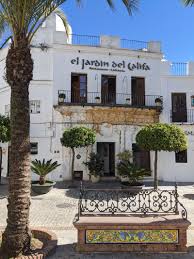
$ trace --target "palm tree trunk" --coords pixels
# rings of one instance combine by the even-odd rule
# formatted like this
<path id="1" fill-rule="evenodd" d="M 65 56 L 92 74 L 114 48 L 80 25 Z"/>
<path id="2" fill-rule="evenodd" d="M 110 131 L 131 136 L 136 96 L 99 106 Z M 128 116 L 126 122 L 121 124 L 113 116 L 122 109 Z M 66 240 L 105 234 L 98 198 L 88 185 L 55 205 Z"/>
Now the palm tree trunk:
<path id="1" fill-rule="evenodd" d="M 27 39 L 23 37 L 18 37 L 18 46 L 11 45 L 10 49 L 9 49 L 6 61 L 6 79 L 11 88 L 11 140 L 10 163 L 9 193 L 8 200 L 8 213 L 7 226 L 3 235 L 2 246 L 2 250 L 11 257 L 16 257 L 30 249 L 31 234 L 29 228 L 29 219 L 30 197 L 31 184 L 30 169 L 30 142 L 29 131 L 30 127 L 29 104 L 29 84 L 32 79 L 33 65 L 29 44 Z"/>
<path id="2" fill-rule="evenodd" d="M 76 149 L 72 148 L 72 183 L 74 180 L 74 170 L 75 156 L 75 150 Z"/>
<path id="3" fill-rule="evenodd" d="M 155 155 L 154 168 L 154 189 L 157 189 L 158 187 L 158 183 L 157 168 L 158 155 L 158 151 L 155 151 Z"/>

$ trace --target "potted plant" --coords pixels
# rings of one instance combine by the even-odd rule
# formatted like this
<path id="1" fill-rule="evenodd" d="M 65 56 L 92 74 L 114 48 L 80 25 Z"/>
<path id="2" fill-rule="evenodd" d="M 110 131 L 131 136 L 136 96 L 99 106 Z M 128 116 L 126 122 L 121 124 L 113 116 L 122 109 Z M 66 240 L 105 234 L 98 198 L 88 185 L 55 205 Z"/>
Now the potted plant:
<path id="1" fill-rule="evenodd" d="M 117 170 L 119 175 L 121 179 L 122 187 L 125 188 L 131 189 L 131 191 L 135 191 L 134 192 L 143 188 L 143 184 L 142 181 L 144 177 L 150 175 L 150 173 L 148 170 L 139 167 L 133 163 L 133 157 L 130 151 L 125 151 L 119 154 L 118 155 L 119 161 L 117 165 Z"/>
<path id="2" fill-rule="evenodd" d="M 95 99 L 96 103 L 100 103 L 101 101 L 99 96 L 96 96 Z"/>
<path id="3" fill-rule="evenodd" d="M 63 104 L 66 97 L 66 94 L 64 93 L 59 93 L 59 97 L 58 95 L 59 100 L 59 104 Z"/>
<path id="4" fill-rule="evenodd" d="M 131 104 L 131 100 L 129 96 L 127 99 L 126 97 L 126 104 L 129 105 Z"/>
<path id="5" fill-rule="evenodd" d="M 92 182 L 95 183 L 99 182 L 104 169 L 104 163 L 99 154 L 94 153 L 92 152 L 89 156 L 89 161 L 83 163 L 88 167 L 89 171 L 89 175 Z"/>
<path id="6" fill-rule="evenodd" d="M 158 97 L 158 98 L 155 99 L 155 103 L 157 107 L 162 107 L 162 99 Z"/>
<path id="7" fill-rule="evenodd" d="M 39 175 L 39 181 L 32 181 L 32 189 L 35 193 L 40 194 L 45 194 L 49 192 L 53 187 L 56 183 L 52 181 L 46 180 L 46 176 L 51 172 L 55 170 L 56 168 L 60 166 L 57 161 L 53 162 L 52 163 L 52 159 L 47 161 L 46 162 L 44 158 L 43 161 L 37 160 L 32 161 L 32 165 L 31 168 L 32 172 L 38 175 Z"/>

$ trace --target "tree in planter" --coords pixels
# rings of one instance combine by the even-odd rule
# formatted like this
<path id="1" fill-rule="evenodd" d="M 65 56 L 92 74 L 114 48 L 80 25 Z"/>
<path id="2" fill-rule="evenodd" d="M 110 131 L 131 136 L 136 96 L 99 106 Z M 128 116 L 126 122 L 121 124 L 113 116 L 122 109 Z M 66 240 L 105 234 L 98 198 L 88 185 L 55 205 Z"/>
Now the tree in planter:
<path id="1" fill-rule="evenodd" d="M 141 182 L 145 176 L 149 175 L 150 173 L 147 169 L 141 168 L 135 165 L 135 164 L 133 161 L 133 156 L 131 151 L 127 150 L 125 150 L 125 151 L 118 154 L 117 156 L 119 160 L 117 164 L 117 170 L 119 175 L 125 179 L 123 183 L 130 186 L 135 186 L 142 185 Z"/>
<path id="2" fill-rule="evenodd" d="M 44 158 L 43 161 L 37 160 L 37 159 L 33 161 L 32 162 L 31 170 L 36 174 L 39 176 L 39 183 L 40 185 L 44 185 L 46 182 L 46 176 L 53 171 L 58 167 L 60 166 L 57 161 L 53 162 L 52 163 L 52 159 L 47 161 L 47 163 Z"/>
<path id="3" fill-rule="evenodd" d="M 7 28 L 10 33 L 10 37 L 4 42 L 3 47 L 11 38 L 11 43 L 6 60 L 6 79 L 11 89 L 11 141 L 10 164 L 9 196 L 8 199 L 8 215 L 7 226 L 3 235 L 2 248 L 7 254 L 7 257 L 16 257 L 21 254 L 30 249 L 31 234 L 29 228 L 30 188 L 31 190 L 30 167 L 30 140 L 29 131 L 30 127 L 29 104 L 29 85 L 33 76 L 33 61 L 31 55 L 31 42 L 35 34 L 46 19 L 52 13 L 62 4 L 68 0 L 0 0 L 0 35 L 2 35 Z M 121 0 L 131 14 L 133 9 L 137 7 L 138 0 Z M 66 19 L 64 15 L 58 13 L 66 26 L 68 28 Z M 113 9 L 113 0 L 107 0 L 108 5 Z M 76 0 L 78 3 L 82 0 Z"/>
<path id="4" fill-rule="evenodd" d="M 84 127 L 73 127 L 75 128 L 71 128 L 64 131 L 63 136 L 61 140 L 62 145 L 68 148 L 71 148 L 72 152 L 72 166 L 71 168 L 72 178 L 73 180 L 74 172 L 74 168 L 75 154 L 75 150 L 76 148 L 87 147 L 94 144 L 96 140 L 96 134 L 94 131 L 94 130 Z"/>
<path id="5" fill-rule="evenodd" d="M 9 142 L 11 137 L 10 130 L 10 121 L 9 117 L 7 117 L 0 115 L 0 141 L 1 143 L 5 143 Z M 0 166 L 1 168 L 2 160 L 2 156 L 0 159 Z M 1 169 L 0 171 L 0 185 L 1 183 Z"/>
<path id="6" fill-rule="evenodd" d="M 98 177 L 102 176 L 104 168 L 104 163 L 99 154 L 95 154 L 93 151 L 89 156 L 89 160 L 86 162 L 84 162 L 84 165 L 88 167 L 90 177 L 91 176 Z"/>
<path id="7" fill-rule="evenodd" d="M 154 188 L 157 189 L 158 185 L 157 166 L 158 156 L 158 152 L 161 151 L 175 152 L 182 151 L 187 149 L 187 141 L 186 136 L 183 130 L 177 126 L 159 123 L 157 124 L 150 125 L 145 127 L 139 131 L 136 137 L 136 141 L 139 146 L 145 150 L 152 151 L 156 152 L 155 153 L 154 172 Z"/>

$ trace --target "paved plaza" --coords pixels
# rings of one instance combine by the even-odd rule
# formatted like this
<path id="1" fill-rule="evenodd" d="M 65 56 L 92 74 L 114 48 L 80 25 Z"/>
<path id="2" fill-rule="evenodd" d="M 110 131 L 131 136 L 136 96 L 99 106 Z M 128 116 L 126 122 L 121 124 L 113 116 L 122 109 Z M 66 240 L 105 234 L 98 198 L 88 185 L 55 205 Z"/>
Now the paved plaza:
<path id="1" fill-rule="evenodd" d="M 185 184 L 178 187 L 178 191 L 180 196 L 180 200 L 188 210 L 188 218 L 192 223 L 189 229 L 188 236 L 189 254 L 162 254 L 158 255 L 154 254 L 91 254 L 80 255 L 75 252 L 75 244 L 77 240 L 77 233 L 72 224 L 74 217 L 77 212 L 77 208 L 79 195 L 79 189 L 67 189 L 67 184 L 58 184 L 51 192 L 45 195 L 37 196 L 33 195 L 32 200 L 30 216 L 30 222 L 32 227 L 44 227 L 56 233 L 58 237 L 58 244 L 57 253 L 49 259 L 57 259 L 61 258 L 67 259 L 71 258 L 74 259 L 97 258 L 104 259 L 102 258 L 112 259 L 119 258 L 123 259 L 130 258 L 134 259 L 139 258 L 153 258 L 164 259 L 179 258 L 183 259 L 190 258 L 194 258 L 194 185 Z M 6 225 L 7 185 L 0 185 L 0 229 Z M 160 188 L 170 189 L 173 187 L 164 185 Z"/>

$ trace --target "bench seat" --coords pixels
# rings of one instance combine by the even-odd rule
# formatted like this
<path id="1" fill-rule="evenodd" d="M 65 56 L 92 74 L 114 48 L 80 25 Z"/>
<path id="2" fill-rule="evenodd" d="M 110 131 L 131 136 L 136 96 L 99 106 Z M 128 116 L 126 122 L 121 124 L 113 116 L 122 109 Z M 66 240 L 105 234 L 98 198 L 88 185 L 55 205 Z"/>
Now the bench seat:
<path id="1" fill-rule="evenodd" d="M 82 216 L 77 220 L 75 220 L 74 225 L 78 232 L 78 241 L 77 250 L 80 252 L 153 252 L 186 252 L 187 250 L 186 243 L 187 245 L 187 230 L 190 224 L 188 220 L 182 218 L 178 215 L 171 215 L 162 215 L 158 216 L 154 215 L 150 215 L 120 216 Z"/>

